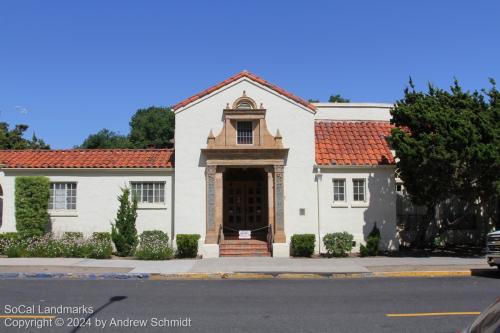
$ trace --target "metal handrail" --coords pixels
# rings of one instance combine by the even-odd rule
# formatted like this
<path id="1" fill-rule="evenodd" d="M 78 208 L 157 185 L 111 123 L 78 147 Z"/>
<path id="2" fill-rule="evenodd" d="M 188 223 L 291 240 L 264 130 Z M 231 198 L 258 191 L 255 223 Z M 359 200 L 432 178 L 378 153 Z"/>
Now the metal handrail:
<path id="1" fill-rule="evenodd" d="M 273 236 L 273 231 L 272 224 L 269 224 L 268 226 L 268 230 L 267 239 L 268 249 L 272 256 L 272 252 Z"/>
<path id="2" fill-rule="evenodd" d="M 244 229 L 252 232 L 253 232 L 261 230 L 264 230 L 270 228 L 267 226 L 263 226 L 265 227 L 261 227 L 254 229 Z M 229 227 L 223 226 L 223 229 L 226 230 L 237 232 L 241 230 L 240 229 L 236 229 Z"/>
<path id="3" fill-rule="evenodd" d="M 223 227 L 221 224 L 219 227 L 218 239 L 217 243 L 220 244 L 224 239 Z"/>

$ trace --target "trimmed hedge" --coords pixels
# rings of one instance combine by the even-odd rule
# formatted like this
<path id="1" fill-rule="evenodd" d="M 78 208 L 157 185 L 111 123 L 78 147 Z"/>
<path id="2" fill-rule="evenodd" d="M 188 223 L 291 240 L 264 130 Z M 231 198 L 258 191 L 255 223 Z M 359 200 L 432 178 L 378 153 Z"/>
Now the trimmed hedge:
<path id="1" fill-rule="evenodd" d="M 377 227 L 377 224 L 375 223 L 372 230 L 368 236 L 367 239 L 366 246 L 361 244 L 360 249 L 360 254 L 362 257 L 371 256 L 376 256 L 378 253 L 378 249 L 381 237 L 380 231 Z"/>
<path id="2" fill-rule="evenodd" d="M 168 242 L 169 238 L 165 232 L 158 230 L 153 230 L 151 231 L 144 231 L 140 236 L 140 242 L 138 247 L 135 253 L 135 258 L 142 260 L 165 260 L 173 258 L 173 251 Z"/>
<path id="3" fill-rule="evenodd" d="M 46 233 L 49 225 L 50 219 L 48 211 L 48 205 L 50 194 L 50 180 L 46 177 L 24 176 L 15 178 L 15 207 L 16 227 L 18 232 L 21 237 L 41 236 Z"/>
<path id="4" fill-rule="evenodd" d="M 198 242 L 201 237 L 199 234 L 178 234 L 176 237 L 177 252 L 176 254 L 178 258 L 195 258 L 198 253 Z"/>
<path id="5" fill-rule="evenodd" d="M 297 257 L 311 257 L 314 252 L 315 244 L 315 234 L 296 234 L 291 237 L 291 255 Z"/>
<path id="6" fill-rule="evenodd" d="M 341 257 L 345 256 L 352 251 L 353 245 L 353 239 L 354 239 L 353 235 L 346 232 L 340 232 L 338 233 L 330 233 L 326 234 L 323 238 L 323 242 L 325 247 L 327 251 L 327 255 L 335 257 Z"/>

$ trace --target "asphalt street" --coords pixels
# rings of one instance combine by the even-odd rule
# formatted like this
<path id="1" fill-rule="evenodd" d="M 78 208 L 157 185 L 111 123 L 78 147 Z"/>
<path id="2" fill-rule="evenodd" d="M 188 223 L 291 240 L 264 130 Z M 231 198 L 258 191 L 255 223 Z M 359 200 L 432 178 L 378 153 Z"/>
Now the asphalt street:
<path id="1" fill-rule="evenodd" d="M 500 295 L 500 279 L 493 277 L 472 277 L 468 278 L 383 278 L 319 280 L 231 280 L 199 281 L 145 281 L 7 280 L 0 280 L 0 332 L 147 332 L 151 331 L 166 332 L 170 331 L 187 332 L 455 332 L 473 321 L 475 317 L 474 313 L 482 310 Z M 473 314 L 456 314 L 419 316 L 423 313 L 457 313 L 464 312 Z M 38 325 L 43 328 L 16 328 L 20 325 Z M 392 317 L 387 314 L 407 314 L 412 316 Z M 62 311 L 74 313 L 58 314 Z M 29 316 L 43 316 L 35 318 Z"/>

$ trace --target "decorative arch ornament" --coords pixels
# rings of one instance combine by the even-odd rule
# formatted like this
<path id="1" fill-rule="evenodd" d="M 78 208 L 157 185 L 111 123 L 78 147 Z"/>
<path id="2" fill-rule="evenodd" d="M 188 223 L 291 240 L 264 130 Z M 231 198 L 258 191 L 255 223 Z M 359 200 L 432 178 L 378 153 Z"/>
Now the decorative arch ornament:
<path id="1" fill-rule="evenodd" d="M 234 109 L 242 110 L 257 109 L 257 103 L 251 98 L 247 96 L 246 95 L 246 91 L 243 91 L 243 95 L 234 101 L 232 107 Z"/>

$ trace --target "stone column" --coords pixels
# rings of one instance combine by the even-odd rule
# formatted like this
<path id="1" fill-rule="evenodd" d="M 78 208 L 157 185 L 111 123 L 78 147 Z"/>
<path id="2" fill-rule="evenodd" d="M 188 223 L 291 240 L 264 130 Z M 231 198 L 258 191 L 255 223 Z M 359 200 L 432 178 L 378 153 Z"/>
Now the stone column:
<path id="1" fill-rule="evenodd" d="M 274 165 L 274 200 L 275 212 L 274 216 L 275 224 L 275 230 L 274 243 L 285 243 L 286 239 L 284 231 L 284 171 L 284 167 L 281 165 Z"/>
<path id="2" fill-rule="evenodd" d="M 206 168 L 206 231 L 205 244 L 213 244 L 217 243 L 217 234 L 218 230 L 216 230 L 216 172 L 217 168 L 213 165 L 208 165 Z"/>
<path id="3" fill-rule="evenodd" d="M 219 166 L 216 170 L 215 180 L 216 192 L 215 215 L 215 229 L 217 237 L 219 237 L 219 231 L 222 226 L 223 222 L 223 174 L 226 168 Z M 221 239 L 223 239 L 223 234 Z"/>
<path id="4" fill-rule="evenodd" d="M 267 185 L 268 207 L 268 224 L 272 226 L 273 234 L 276 229 L 275 230 L 274 215 L 274 180 L 273 176 L 274 172 L 274 168 L 272 167 L 266 167 L 265 170 L 267 173 Z"/>

